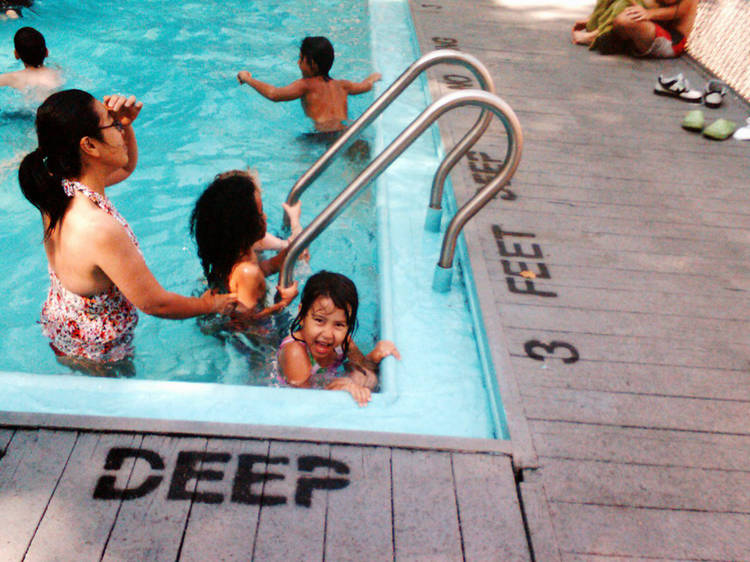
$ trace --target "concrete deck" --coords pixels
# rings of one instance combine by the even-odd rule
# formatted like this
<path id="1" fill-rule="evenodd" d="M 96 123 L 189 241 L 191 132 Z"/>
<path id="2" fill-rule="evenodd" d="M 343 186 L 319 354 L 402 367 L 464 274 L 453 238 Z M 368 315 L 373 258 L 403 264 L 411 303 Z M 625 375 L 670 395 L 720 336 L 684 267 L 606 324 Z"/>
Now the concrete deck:
<path id="1" fill-rule="evenodd" d="M 682 71 L 700 88 L 707 77 L 691 60 L 659 61 L 602 56 L 569 43 L 570 24 L 592 7 L 448 0 L 411 3 L 422 52 L 447 46 L 473 53 L 489 67 L 500 94 L 517 112 L 526 136 L 522 163 L 508 193 L 497 198 L 466 227 L 466 240 L 509 417 L 511 448 L 492 449 L 470 441 L 272 429 L 106 423 L 52 416 L 0 416 L 0 560 L 578 560 L 750 560 L 750 194 L 748 190 L 750 143 L 713 142 L 679 128 L 688 104 L 655 96 L 651 90 L 658 73 Z M 451 177 L 459 203 L 490 178 L 504 154 L 503 129 L 495 124 Z M 429 72 L 434 95 L 471 85 L 471 77 L 459 66 Z M 475 117 L 468 109 L 440 120 L 446 147 L 459 139 Z M 743 123 L 750 106 L 730 95 L 720 109 L 704 111 L 710 119 L 721 116 Z"/>

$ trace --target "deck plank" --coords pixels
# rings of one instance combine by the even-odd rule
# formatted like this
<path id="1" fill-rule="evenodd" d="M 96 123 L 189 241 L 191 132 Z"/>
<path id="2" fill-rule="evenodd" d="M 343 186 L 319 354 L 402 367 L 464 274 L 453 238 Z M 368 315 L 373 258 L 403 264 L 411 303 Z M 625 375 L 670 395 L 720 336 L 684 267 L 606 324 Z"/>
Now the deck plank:
<path id="1" fill-rule="evenodd" d="M 283 503 L 262 506 L 254 550 L 251 557 L 258 560 L 323 560 L 326 507 L 326 492 L 319 490 L 313 490 L 309 506 L 297 503 L 296 497 L 301 478 L 327 478 L 329 471 L 323 467 L 312 471 L 300 471 L 299 461 L 301 457 L 316 457 L 322 459 L 330 459 L 330 446 L 304 443 L 292 443 L 272 441 L 269 451 L 269 474 L 280 475 L 281 479 L 266 480 L 262 493 L 268 500 L 274 497 Z"/>
<path id="2" fill-rule="evenodd" d="M 392 560 L 394 556 L 393 547 L 393 524 L 391 506 L 391 449 L 382 447 L 366 447 L 334 446 L 331 450 L 331 457 L 346 464 L 349 469 L 348 478 L 350 482 L 347 487 L 329 492 L 326 528 L 325 560 L 345 561 L 370 560 Z"/>
<path id="3" fill-rule="evenodd" d="M 547 480 L 546 490 L 552 501 L 598 505 L 621 506 L 706 512 L 750 514 L 750 471 L 733 471 L 678 467 L 661 467 L 657 470 L 650 466 L 600 461 L 545 459 L 543 471 Z"/>
<path id="4" fill-rule="evenodd" d="M 180 561 L 202 562 L 206 560 L 247 560 L 253 548 L 260 509 L 262 485 L 262 476 L 267 469 L 266 460 L 269 450 L 269 441 L 210 439 L 206 451 L 230 456 L 226 464 L 216 466 L 215 470 L 222 472 L 220 483 L 199 481 L 197 490 L 222 494 L 221 503 L 193 502 L 180 556 Z"/>
<path id="5" fill-rule="evenodd" d="M 392 456 L 394 526 L 396 559 L 413 560 L 427 560 L 439 558 L 443 560 L 462 560 L 463 556 L 454 485 L 449 454 L 432 452 L 412 451 L 394 449 Z"/>
<path id="6" fill-rule="evenodd" d="M 552 510 L 562 551 L 567 553 L 597 555 L 605 559 L 630 557 L 702 560 L 750 560 L 750 515 L 675 510 L 641 509 L 626 506 L 610 507 L 559 503 L 552 503 Z"/>
<path id="7" fill-rule="evenodd" d="M 64 471 L 54 492 L 24 560 L 31 561 L 70 560 L 98 560 L 103 553 L 121 503 L 93 498 L 95 488 L 104 471 L 105 460 L 112 447 L 137 447 L 142 437 L 133 435 L 119 434 L 81 433 L 78 437 Z M 123 476 L 124 480 L 116 485 L 123 486 L 134 464 L 129 460 L 118 473 L 117 477 Z"/>
<path id="8" fill-rule="evenodd" d="M 481 560 L 526 561 L 531 560 L 525 535 L 510 457 L 453 453 L 452 460 L 459 514 L 464 546 L 464 555 L 466 560 Z"/>
<path id="9" fill-rule="evenodd" d="M 76 433 L 41 430 L 18 430 L 6 432 L 6 437 L 12 436 L 6 447 L 4 456 L 0 457 L 0 551 L 5 559 L 11 561 L 22 560 L 40 522 L 61 476 L 76 441 Z"/>
<path id="10" fill-rule="evenodd" d="M 156 453 L 164 461 L 165 470 L 156 470 L 147 462 L 140 459 L 136 461 L 127 488 L 136 488 L 152 476 L 162 476 L 161 482 L 156 490 L 141 497 L 122 501 L 115 524 L 111 532 L 102 560 L 108 562 L 127 560 L 176 560 L 196 485 L 196 479 L 191 477 L 175 488 L 181 490 L 182 498 L 170 498 L 170 489 L 175 475 L 188 474 L 192 470 L 206 470 L 200 464 L 177 466 L 178 453 L 184 452 L 203 452 L 207 440 L 200 438 L 179 438 L 157 435 L 145 435 L 139 449 Z"/>
<path id="11" fill-rule="evenodd" d="M 639 464 L 656 468 L 662 466 L 714 469 L 728 471 L 747 471 L 750 466 L 750 435 L 727 435 L 661 430 L 611 427 L 578 423 L 537 421 L 531 423 L 537 451 L 540 456 L 559 459 L 601 460 L 619 463 Z"/>

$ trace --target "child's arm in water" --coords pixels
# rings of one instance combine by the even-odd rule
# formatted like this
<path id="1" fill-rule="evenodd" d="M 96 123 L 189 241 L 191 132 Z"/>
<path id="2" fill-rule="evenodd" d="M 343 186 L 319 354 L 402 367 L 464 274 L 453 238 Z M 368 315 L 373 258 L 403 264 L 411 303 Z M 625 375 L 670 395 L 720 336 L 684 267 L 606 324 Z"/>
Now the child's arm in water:
<path id="1" fill-rule="evenodd" d="M 265 276 L 261 265 L 250 262 L 244 262 L 236 267 L 232 272 L 230 279 L 230 290 L 237 293 L 238 301 L 244 306 L 246 310 L 233 316 L 240 320 L 258 320 L 280 311 L 291 303 L 298 294 L 298 284 L 296 280 L 291 286 L 284 288 L 276 287 L 280 294 L 281 298 L 278 302 L 259 311 L 255 311 L 258 304 L 264 297 L 266 291 Z"/>
<path id="2" fill-rule="evenodd" d="M 238 73 L 237 77 L 239 84 L 248 84 L 266 98 L 275 102 L 296 100 L 304 96 L 308 91 L 308 82 L 304 79 L 299 79 L 284 87 L 277 87 L 253 78 L 251 72 L 242 70 Z"/>
<path id="3" fill-rule="evenodd" d="M 373 73 L 362 81 L 360 82 L 353 82 L 346 80 L 341 80 L 340 82 L 345 91 L 350 95 L 356 95 L 368 92 L 371 90 L 375 82 L 381 80 L 382 76 L 380 73 Z"/>

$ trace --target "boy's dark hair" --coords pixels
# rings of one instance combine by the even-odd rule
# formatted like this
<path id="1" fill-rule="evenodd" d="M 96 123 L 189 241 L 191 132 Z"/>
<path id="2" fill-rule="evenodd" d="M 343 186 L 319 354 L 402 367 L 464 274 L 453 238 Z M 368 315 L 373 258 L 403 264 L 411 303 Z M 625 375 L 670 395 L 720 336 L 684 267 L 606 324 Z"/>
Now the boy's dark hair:
<path id="1" fill-rule="evenodd" d="M 253 245 L 265 236 L 266 225 L 254 198 L 258 185 L 248 171 L 235 170 L 217 175 L 214 180 L 198 199 L 190 218 L 190 231 L 196 242 L 204 273 L 211 288 L 222 290 L 227 289 L 229 276 L 233 267 Z"/>
<path id="2" fill-rule="evenodd" d="M 31 27 L 23 27 L 17 31 L 14 37 L 14 45 L 16 52 L 21 60 L 27 65 L 33 67 L 41 67 L 47 55 L 47 49 L 44 37 L 40 32 Z"/>
<path id="3" fill-rule="evenodd" d="M 334 50 L 332 45 L 327 38 L 320 36 L 314 37 L 305 37 L 302 42 L 300 49 L 300 55 L 307 60 L 315 63 L 318 69 L 319 74 L 326 81 L 331 80 L 329 73 L 334 61 Z"/>
<path id="4" fill-rule="evenodd" d="M 358 303 L 358 294 L 355 284 L 347 277 L 338 273 L 323 270 L 313 275 L 308 279 L 302 292 L 299 311 L 292 323 L 290 329 L 292 335 L 301 328 L 301 324 L 315 300 L 319 297 L 327 297 L 331 299 L 335 307 L 344 310 L 346 318 L 347 330 L 342 347 L 345 356 L 348 352 L 349 337 L 356 330 Z"/>
<path id="5" fill-rule="evenodd" d="M 80 149 L 80 140 L 87 136 L 101 140 L 101 130 L 99 126 L 99 117 L 94 108 L 95 100 L 89 93 L 76 89 L 63 91 L 50 95 L 37 110 L 36 119 L 36 129 L 39 147 L 24 157 L 19 168 L 19 182 L 24 196 L 43 214 L 49 218 L 49 223 L 45 233 L 45 238 L 49 237 L 55 227 L 62 219 L 71 200 L 65 193 L 61 183 L 63 179 L 72 179 L 80 176 L 82 164 Z"/>

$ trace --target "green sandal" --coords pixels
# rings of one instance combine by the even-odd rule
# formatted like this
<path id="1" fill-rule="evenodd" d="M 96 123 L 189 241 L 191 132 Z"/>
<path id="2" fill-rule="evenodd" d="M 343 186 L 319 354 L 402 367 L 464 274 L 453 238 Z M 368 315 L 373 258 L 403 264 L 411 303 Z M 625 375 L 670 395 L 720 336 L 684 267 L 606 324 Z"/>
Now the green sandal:
<path id="1" fill-rule="evenodd" d="M 719 118 L 703 130 L 703 135 L 714 140 L 724 140 L 734 133 L 734 132 L 737 127 L 736 123 L 722 118 Z"/>
<path id="2" fill-rule="evenodd" d="M 704 113 L 700 110 L 692 110 L 687 113 L 684 118 L 681 124 L 682 128 L 691 131 L 699 132 L 703 130 L 705 123 Z"/>

